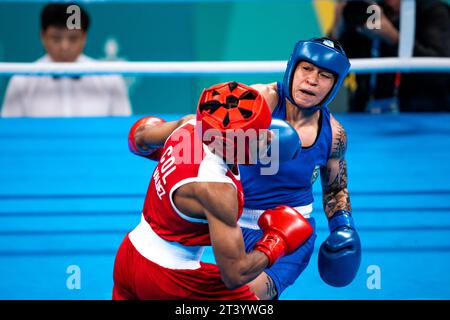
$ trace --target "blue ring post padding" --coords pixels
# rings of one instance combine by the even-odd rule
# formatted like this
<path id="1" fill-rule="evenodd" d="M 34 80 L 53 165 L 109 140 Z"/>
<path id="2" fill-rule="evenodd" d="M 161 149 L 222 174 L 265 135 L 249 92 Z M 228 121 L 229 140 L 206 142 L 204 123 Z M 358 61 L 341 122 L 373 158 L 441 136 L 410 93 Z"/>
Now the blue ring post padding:
<path id="1" fill-rule="evenodd" d="M 338 228 L 338 227 L 345 226 L 355 229 L 354 221 L 350 211 L 342 210 L 340 210 L 335 212 L 331 219 L 329 220 L 328 224 L 330 232 L 332 232 Z"/>

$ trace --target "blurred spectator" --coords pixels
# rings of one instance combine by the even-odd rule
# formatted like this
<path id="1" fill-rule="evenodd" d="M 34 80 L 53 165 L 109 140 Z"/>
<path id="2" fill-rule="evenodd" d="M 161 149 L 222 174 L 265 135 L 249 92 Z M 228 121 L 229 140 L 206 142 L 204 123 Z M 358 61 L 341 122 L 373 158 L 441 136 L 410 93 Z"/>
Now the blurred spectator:
<path id="1" fill-rule="evenodd" d="M 68 76 L 12 76 L 7 89 L 2 110 L 2 117 L 61 117 L 131 115 L 131 109 L 126 86 L 121 76 L 84 76 L 80 77 Z M 72 4 L 48 4 L 43 9 L 41 16 L 41 41 L 47 53 L 35 63 L 57 63 L 62 62 L 89 63 L 95 60 L 83 54 L 90 22 L 89 17 L 85 10 L 78 5 L 80 9 L 79 28 L 69 29 L 67 25 L 69 17 L 74 13 L 68 13 L 67 8 Z"/>
<path id="2" fill-rule="evenodd" d="M 415 42 L 413 55 L 419 57 L 450 57 L 450 6 L 441 1 L 433 0 L 417 0 L 416 19 Z M 401 111 L 427 111 L 432 112 L 443 111 L 450 112 L 450 73 L 410 73 L 402 75 L 399 94 L 400 108 Z"/>
<path id="3" fill-rule="evenodd" d="M 349 109 L 353 112 L 393 110 L 399 107 L 400 111 L 425 112 L 450 111 L 450 75 L 446 73 L 381 73 L 377 74 L 364 74 L 356 75 L 356 89 L 349 91 Z M 372 0 L 363 1 L 341 1 L 337 6 L 335 26 L 329 34 L 339 40 L 342 44 L 350 58 L 387 57 L 398 57 L 400 12 L 400 6 L 401 0 L 393 0 L 375 1 L 382 9 L 381 29 L 368 29 L 366 25 L 368 5 L 376 3 Z M 413 57 L 450 57 L 450 9 L 447 4 L 439 0 L 416 0 L 415 41 L 413 51 Z"/>

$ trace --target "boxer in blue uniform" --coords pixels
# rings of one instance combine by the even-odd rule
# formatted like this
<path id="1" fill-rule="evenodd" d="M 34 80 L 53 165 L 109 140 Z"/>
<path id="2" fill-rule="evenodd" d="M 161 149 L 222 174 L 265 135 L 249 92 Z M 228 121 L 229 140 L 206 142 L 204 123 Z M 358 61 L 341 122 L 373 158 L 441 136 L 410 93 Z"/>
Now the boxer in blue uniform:
<path id="1" fill-rule="evenodd" d="M 280 161 L 278 171 L 273 175 L 261 175 L 262 164 L 240 167 L 245 199 L 245 208 L 240 221 L 246 247 L 249 251 L 261 236 L 258 220 L 263 211 L 281 204 L 294 207 L 315 226 L 315 218 L 311 217 L 313 200 L 312 187 L 320 172 L 323 192 L 323 205 L 328 221 L 330 234 L 320 247 L 318 265 L 321 278 L 329 285 L 339 287 L 348 285 L 355 277 L 360 265 L 361 257 L 360 240 L 353 221 L 347 184 L 347 170 L 345 156 L 347 141 L 345 129 L 330 113 L 327 106 L 336 96 L 350 67 L 350 63 L 343 50 L 338 43 L 326 38 L 321 38 L 297 42 L 288 62 L 283 82 L 252 85 L 263 95 L 271 110 L 273 118 L 283 119 L 290 127 L 282 127 L 275 125 L 274 129 L 281 129 L 284 134 L 279 138 L 288 140 L 293 149 L 299 147 L 288 134 L 298 136 L 302 146 L 300 152 L 292 152 L 293 159 Z M 313 252 L 316 236 L 315 232 L 307 241 L 290 256 L 282 258 L 250 283 L 250 287 L 260 299 L 270 299 L 279 298 L 283 291 L 296 280 L 308 265 Z M 173 130 L 192 117 L 187 116 L 177 121 L 164 123 L 156 129 L 151 126 L 144 130 L 145 140 L 150 148 L 163 143 Z M 280 151 L 285 157 L 286 142 L 280 140 Z"/>
<path id="2" fill-rule="evenodd" d="M 253 85 L 263 94 L 271 109 L 273 118 L 283 119 L 289 123 L 298 134 L 302 143 L 302 149 L 292 160 L 280 163 L 279 171 L 274 175 L 268 176 L 259 174 L 261 168 L 254 166 L 240 166 L 245 198 L 245 209 L 240 221 L 246 246 L 249 251 L 261 233 L 257 225 L 258 217 L 265 209 L 284 204 L 294 207 L 300 212 L 315 226 L 315 221 L 311 216 L 313 201 L 312 187 L 320 171 L 323 193 L 323 205 L 329 224 L 330 234 L 321 247 L 319 253 L 319 273 L 323 280 L 331 286 L 340 287 L 348 285 L 355 277 L 361 261 L 360 240 L 353 221 L 347 183 L 347 171 L 345 157 L 347 142 L 345 129 L 330 113 L 327 106 L 336 96 L 350 68 L 350 63 L 339 43 L 326 38 L 320 38 L 297 42 L 289 60 L 283 81 L 266 85 Z M 295 281 L 307 266 L 313 252 L 316 236 L 315 234 L 292 255 L 279 260 L 275 265 L 268 269 L 250 284 L 260 298 L 271 299 L 279 297 L 284 290 Z"/>

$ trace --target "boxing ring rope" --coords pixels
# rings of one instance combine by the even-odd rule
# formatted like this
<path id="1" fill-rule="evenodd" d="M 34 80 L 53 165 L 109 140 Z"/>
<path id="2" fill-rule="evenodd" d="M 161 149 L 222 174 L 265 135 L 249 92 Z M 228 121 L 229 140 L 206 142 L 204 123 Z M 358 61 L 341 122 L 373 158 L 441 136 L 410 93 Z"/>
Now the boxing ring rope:
<path id="1" fill-rule="evenodd" d="M 276 74 L 284 72 L 286 65 L 286 61 L 217 61 L 159 62 L 153 61 L 149 62 L 97 61 L 99 62 L 77 63 L 0 63 L 0 76 L 26 75 L 31 76 L 55 75 L 62 76 L 97 75 L 106 75 L 117 74 L 139 76 L 202 76 L 224 74 Z M 393 58 L 361 59 L 351 59 L 351 72 L 359 74 L 370 73 L 401 72 L 450 72 L 450 58 L 428 58 Z"/>

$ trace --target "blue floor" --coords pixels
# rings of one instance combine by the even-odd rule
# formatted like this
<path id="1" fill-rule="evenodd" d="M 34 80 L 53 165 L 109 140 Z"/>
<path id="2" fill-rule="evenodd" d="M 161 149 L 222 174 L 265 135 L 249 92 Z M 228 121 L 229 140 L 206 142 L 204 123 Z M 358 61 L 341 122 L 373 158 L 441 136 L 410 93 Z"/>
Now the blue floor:
<path id="1" fill-rule="evenodd" d="M 127 148 L 127 132 L 135 118 L 98 119 L 0 119 L 0 299 L 111 299 L 112 271 L 115 253 L 125 233 L 134 227 L 139 220 L 144 196 L 154 166 L 153 162 L 132 155 Z M 316 249 L 309 266 L 293 286 L 287 289 L 280 299 L 450 299 L 450 115 L 435 114 L 415 115 L 359 115 L 337 114 L 337 118 L 346 126 L 349 141 L 348 156 L 349 187 L 355 220 L 359 230 L 363 246 L 363 258 L 361 268 L 355 281 L 346 288 L 332 288 L 322 282 L 317 272 L 317 249 L 327 236 L 326 221 L 321 206 L 320 182 L 315 184 L 315 215 L 318 227 Z M 75 281 L 70 266 L 77 266 L 80 273 L 79 282 Z M 203 259 L 213 261 L 210 249 Z M 170 121 L 178 116 L 159 115 Z"/>

